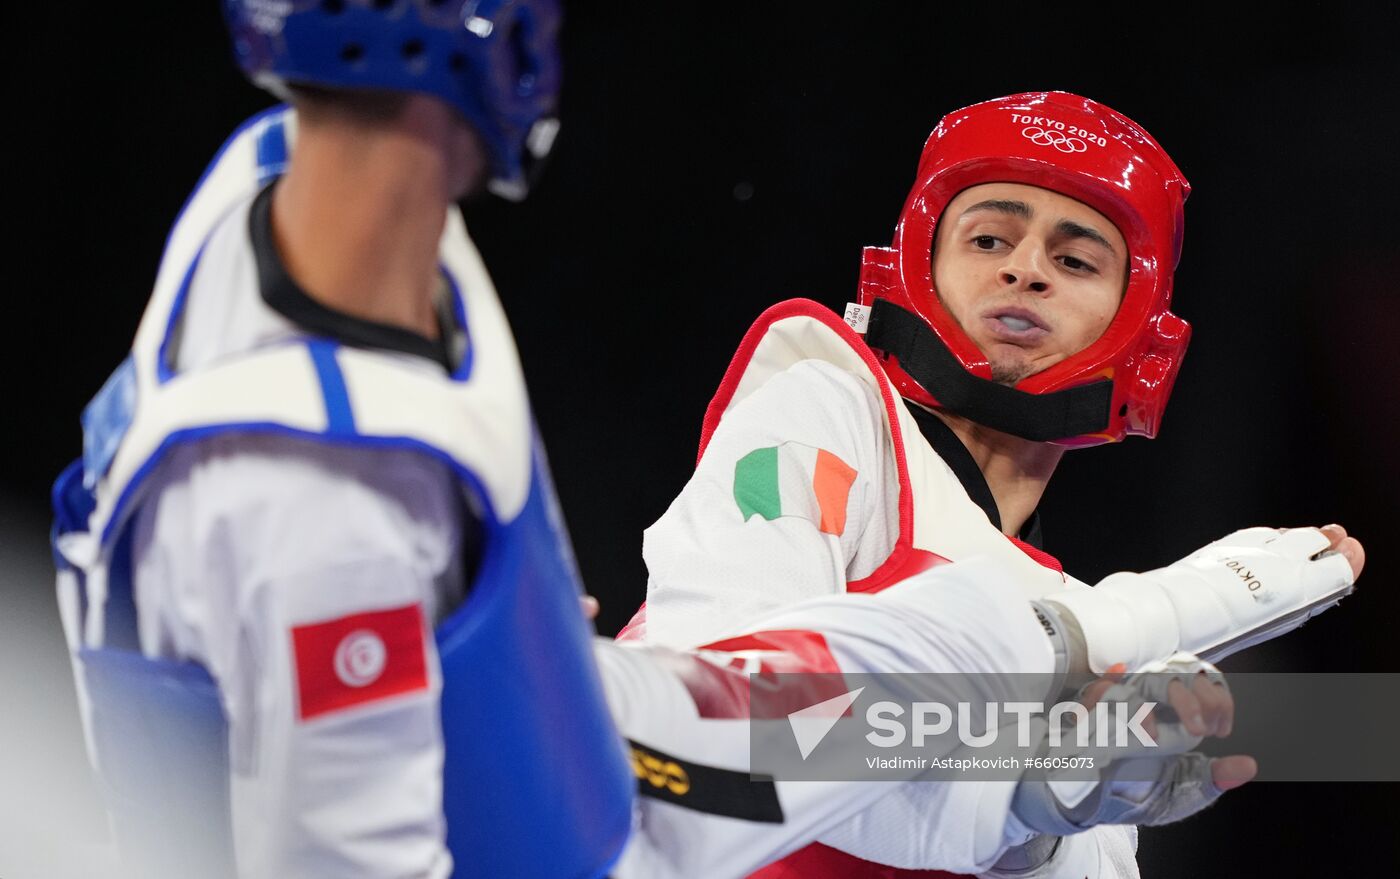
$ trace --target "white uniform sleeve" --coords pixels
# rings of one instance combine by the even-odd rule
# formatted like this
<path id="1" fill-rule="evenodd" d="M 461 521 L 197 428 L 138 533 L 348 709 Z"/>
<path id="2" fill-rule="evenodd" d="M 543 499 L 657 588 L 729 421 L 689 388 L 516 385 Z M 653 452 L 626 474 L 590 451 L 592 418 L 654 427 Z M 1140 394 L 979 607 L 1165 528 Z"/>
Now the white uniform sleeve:
<path id="1" fill-rule="evenodd" d="M 956 809 L 902 810 L 888 830 L 914 840 L 924 865 L 968 873 L 989 868 L 1019 830 L 1008 824 L 1014 782 L 987 783 L 778 781 L 774 783 L 784 819 L 779 823 L 759 823 L 713 814 L 675 802 L 642 798 L 638 827 L 615 873 L 620 877 L 740 876 L 789 853 L 901 789 L 913 787 L 956 791 Z M 981 559 L 936 567 L 875 595 L 843 595 L 806 601 L 751 622 L 746 630 L 762 633 L 819 633 L 828 656 L 842 673 L 996 671 L 1050 671 L 1053 654 L 1018 586 Z M 625 737 L 681 760 L 742 773 L 749 771 L 749 722 L 741 712 L 729 717 L 703 716 L 696 706 L 712 697 L 721 703 L 734 682 L 725 680 L 701 651 L 684 652 L 648 644 L 599 642 L 596 649 L 613 713 Z M 976 698 L 1006 699 L 993 674 L 972 677 L 973 684 L 990 690 Z M 730 674 L 746 682 L 745 670 L 730 666 Z M 781 671 L 803 671 L 799 662 L 782 666 Z"/>
<path id="2" fill-rule="evenodd" d="M 881 434 L 882 405 L 874 390 L 846 372 L 820 361 L 804 361 L 769 380 L 725 415 L 690 481 L 660 520 L 645 533 L 644 554 L 650 577 L 642 640 L 685 649 L 734 633 L 736 622 L 813 597 L 844 593 L 848 582 L 867 576 L 888 556 L 897 534 L 898 476 Z M 864 859 L 901 867 L 975 870 L 988 865 L 972 840 L 979 838 L 958 818 L 980 814 L 981 803 L 993 794 L 984 784 L 882 784 L 883 795 L 818 836 L 822 842 Z M 770 520 L 743 516 L 734 497 L 735 462 L 753 450 L 788 442 L 827 449 L 857 471 L 849 496 L 844 532 L 838 536 L 824 533 L 810 520 L 797 515 Z M 1121 828 L 1102 828 L 1075 841 L 1075 849 L 1094 848 L 1104 877 L 1137 875 L 1132 851 Z M 871 669 L 891 671 L 910 659 L 889 646 L 866 641 L 863 660 Z M 943 816 L 944 833 L 910 833 L 910 826 Z M 987 668 L 969 660 L 953 667 L 964 671 Z M 941 631 L 949 631 L 955 616 L 942 618 Z"/>
<path id="3" fill-rule="evenodd" d="M 826 362 L 809 359 L 777 375 L 732 408 L 717 427 L 694 475 L 663 516 L 644 535 L 643 552 L 649 573 L 644 640 L 681 648 L 712 641 L 731 631 L 735 623 L 807 598 L 843 593 L 849 580 L 868 575 L 889 554 L 898 531 L 897 508 L 883 499 L 898 496 L 897 475 L 885 451 L 880 432 L 882 406 L 875 391 L 855 377 Z M 821 530 L 811 507 L 803 507 L 792 494 L 802 488 L 800 465 L 822 449 L 855 471 L 839 534 Z M 735 489 L 737 462 L 755 450 L 776 447 L 784 510 L 772 520 L 740 508 Z"/>
<path id="4" fill-rule="evenodd" d="M 865 810 L 819 836 L 820 842 L 869 861 L 907 869 L 950 868 L 949 849 L 956 849 L 957 840 L 911 834 L 907 829 L 912 817 L 934 814 L 953 815 L 977 813 L 988 794 L 982 786 L 993 783 L 974 782 L 936 783 L 915 781 L 891 786 L 889 792 Z M 1137 827 L 1102 824 L 1066 840 L 1059 851 L 1042 868 L 1017 879 L 1139 879 L 1136 861 Z M 971 850 L 954 851 L 954 855 L 963 859 L 959 871 L 976 872 L 968 865 L 978 860 Z M 1010 845 L 1024 841 L 1015 836 L 1015 827 L 1009 827 L 1004 843 Z"/>
<path id="5" fill-rule="evenodd" d="M 451 874 L 441 803 L 442 738 L 437 703 L 441 679 L 431 630 L 434 618 L 461 588 L 461 517 L 455 481 L 419 457 L 399 451 L 335 449 L 285 438 L 240 436 L 215 439 L 173 452 L 135 524 L 133 569 L 143 649 L 147 654 L 204 663 L 219 686 L 230 729 L 232 815 L 241 876 L 440 877 Z"/>

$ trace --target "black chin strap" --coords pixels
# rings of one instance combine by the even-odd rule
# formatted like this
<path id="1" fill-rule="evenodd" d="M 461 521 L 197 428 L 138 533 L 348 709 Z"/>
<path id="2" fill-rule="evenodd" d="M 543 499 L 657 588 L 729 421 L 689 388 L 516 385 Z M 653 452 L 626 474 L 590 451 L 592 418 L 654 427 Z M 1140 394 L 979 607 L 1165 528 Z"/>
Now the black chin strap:
<path id="1" fill-rule="evenodd" d="M 887 300 L 875 300 L 864 339 L 871 347 L 895 356 L 906 373 L 936 397 L 942 407 L 985 426 L 1029 440 L 1041 442 L 1060 440 L 1105 431 L 1109 421 L 1113 382 L 1105 379 L 1048 394 L 1031 394 L 969 374 L 928 325 L 917 316 Z"/>

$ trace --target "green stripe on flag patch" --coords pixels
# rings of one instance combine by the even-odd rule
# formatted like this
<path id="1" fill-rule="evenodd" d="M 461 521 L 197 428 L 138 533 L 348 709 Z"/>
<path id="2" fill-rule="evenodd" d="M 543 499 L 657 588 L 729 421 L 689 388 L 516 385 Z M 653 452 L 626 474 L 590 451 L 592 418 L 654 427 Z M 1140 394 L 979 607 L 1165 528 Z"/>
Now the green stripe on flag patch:
<path id="1" fill-rule="evenodd" d="M 772 520 L 781 515 L 781 507 L 778 478 L 778 446 L 756 449 L 739 459 L 735 466 L 734 496 L 744 521 L 756 514 L 767 520 Z"/>
<path id="2" fill-rule="evenodd" d="M 826 450 L 790 440 L 777 446 L 755 449 L 736 461 L 733 493 L 743 521 L 757 515 L 769 521 L 782 517 L 806 518 L 822 532 L 839 536 L 844 531 L 848 496 L 857 472 L 836 455 Z"/>

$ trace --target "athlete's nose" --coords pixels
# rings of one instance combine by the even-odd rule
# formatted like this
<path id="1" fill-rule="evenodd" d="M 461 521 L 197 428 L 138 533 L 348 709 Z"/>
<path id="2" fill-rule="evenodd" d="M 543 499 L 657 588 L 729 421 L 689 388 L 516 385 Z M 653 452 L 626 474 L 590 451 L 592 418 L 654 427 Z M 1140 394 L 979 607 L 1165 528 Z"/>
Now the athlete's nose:
<path id="1" fill-rule="evenodd" d="M 1044 294 L 1050 290 L 1050 277 L 1045 267 L 1045 262 L 1048 258 L 1041 243 L 1029 237 L 1019 242 L 1007 255 L 1007 259 L 997 273 L 1002 284 L 1023 291 Z"/>

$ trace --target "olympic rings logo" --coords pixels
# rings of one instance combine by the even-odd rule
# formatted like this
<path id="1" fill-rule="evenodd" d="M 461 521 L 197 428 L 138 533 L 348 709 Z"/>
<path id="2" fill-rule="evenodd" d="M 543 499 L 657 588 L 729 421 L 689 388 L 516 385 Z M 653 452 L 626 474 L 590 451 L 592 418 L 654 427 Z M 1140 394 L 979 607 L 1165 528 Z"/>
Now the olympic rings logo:
<path id="1" fill-rule="evenodd" d="M 1053 147 L 1064 153 L 1078 153 L 1087 151 L 1087 145 L 1081 138 L 1068 136 L 1059 132 L 1035 126 L 1028 126 L 1022 129 L 1022 135 L 1037 145 Z"/>
<path id="2" fill-rule="evenodd" d="M 688 774 L 676 761 L 666 761 L 633 747 L 631 751 L 631 760 L 635 776 L 639 779 L 647 781 L 651 786 L 659 789 L 663 788 L 678 796 L 683 796 L 691 791 L 691 783 Z"/>

